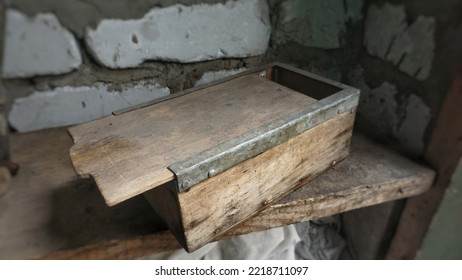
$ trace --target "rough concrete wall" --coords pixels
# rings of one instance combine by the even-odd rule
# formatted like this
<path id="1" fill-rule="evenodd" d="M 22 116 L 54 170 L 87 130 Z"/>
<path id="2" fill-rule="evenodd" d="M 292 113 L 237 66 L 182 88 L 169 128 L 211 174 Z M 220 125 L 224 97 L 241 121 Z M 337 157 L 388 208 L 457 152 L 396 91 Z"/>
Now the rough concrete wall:
<path id="1" fill-rule="evenodd" d="M 5 60 L 1 71 L 6 89 L 9 123 L 12 128 L 22 132 L 83 122 L 104 116 L 116 110 L 160 97 L 258 65 L 263 61 L 271 33 L 269 7 L 266 0 L 234 1 L 105 1 L 47 0 L 43 1 L 11 0 L 6 2 Z"/>
<path id="2" fill-rule="evenodd" d="M 365 29 L 363 42 L 365 47 L 361 54 L 360 61 L 360 71 L 364 74 L 355 82 L 364 88 L 362 104 L 377 102 L 387 108 L 378 112 L 364 106 L 360 113 L 361 120 L 370 130 L 394 139 L 409 152 L 415 155 L 421 155 L 431 132 L 432 128 L 457 67 L 462 63 L 462 36 L 462 13 L 462 1 L 406 1 L 372 1 L 366 9 Z M 380 96 L 375 95 L 376 91 L 380 91 Z M 394 118 L 386 118 L 391 114 Z"/>
<path id="3" fill-rule="evenodd" d="M 362 11 L 363 7 L 363 2 L 359 0 L 327 0 L 323 1 L 309 0 L 290 0 L 286 1 L 272 1 L 272 17 L 273 29 L 269 56 L 274 59 L 295 65 L 300 68 L 325 76 L 338 81 L 345 81 L 346 74 L 350 72 L 353 65 L 357 64 L 357 59 L 361 46 L 362 21 L 363 17 Z"/>
<path id="4" fill-rule="evenodd" d="M 364 130 L 389 144 L 393 143 L 404 152 L 418 157 L 422 155 L 455 72 L 462 62 L 462 0 L 441 1 L 379 0 L 362 1 L 358 0 L 329 0 L 325 1 L 307 0 L 292 0 L 284 1 L 274 0 L 272 14 L 273 31 L 270 51 L 272 57 L 322 75 L 354 86 L 361 89 L 361 98 L 357 116 L 356 129 Z M 382 258 L 388 248 L 396 222 L 394 215 L 390 215 L 399 204 L 390 203 L 385 205 L 370 207 L 367 211 L 366 219 L 360 222 L 360 226 L 351 223 L 349 215 L 343 216 L 346 223 L 344 227 L 350 252 L 357 258 Z M 374 234 L 370 235 L 370 226 L 374 227 Z"/>
<path id="5" fill-rule="evenodd" d="M 74 96 L 87 94 L 87 88 L 94 89 L 94 98 L 99 99 L 103 87 L 107 96 L 121 94 L 132 86 L 142 84 L 150 86 L 151 98 L 179 91 L 218 77 L 274 60 L 282 61 L 327 77 L 361 88 L 362 94 L 358 117 L 359 125 L 385 140 L 393 140 L 411 154 L 421 155 L 456 66 L 461 62 L 462 36 L 461 14 L 462 1 L 456 0 L 443 1 L 375 0 L 365 2 L 361 0 L 259 0 L 245 1 L 181 0 L 106 1 L 86 0 L 10 0 L 6 1 L 11 29 L 6 38 L 6 57 L 15 58 L 4 64 L 3 73 L 10 111 L 10 125 L 21 131 L 88 120 L 90 107 L 85 106 L 91 99 L 79 100 Z M 17 124 L 25 122 L 17 112 L 30 110 L 22 104 L 48 104 L 59 114 L 59 100 L 73 100 L 74 115 L 88 115 L 84 118 L 51 124 L 35 125 L 36 113 L 25 114 L 31 124 L 21 127 Z M 140 96 L 129 104 L 145 101 L 147 96 Z M 110 111 L 109 107 L 99 112 L 101 116 Z M 46 117 L 57 118 L 50 113 L 44 113 Z M 63 106 L 60 112 L 67 111 L 69 107 Z"/>
<path id="6" fill-rule="evenodd" d="M 461 63 L 462 35 L 462 1 L 454 0 L 441 2 L 428 0 L 420 1 L 396 0 L 385 1 L 337 0 L 318 1 L 312 0 L 290 0 L 286 1 L 272 1 L 273 11 L 273 32 L 271 42 L 271 55 L 278 59 L 308 70 L 357 87 L 363 91 L 358 115 L 359 125 L 371 133 L 386 141 L 393 141 L 407 152 L 417 156 L 421 155 L 433 124 L 457 66 Z"/>

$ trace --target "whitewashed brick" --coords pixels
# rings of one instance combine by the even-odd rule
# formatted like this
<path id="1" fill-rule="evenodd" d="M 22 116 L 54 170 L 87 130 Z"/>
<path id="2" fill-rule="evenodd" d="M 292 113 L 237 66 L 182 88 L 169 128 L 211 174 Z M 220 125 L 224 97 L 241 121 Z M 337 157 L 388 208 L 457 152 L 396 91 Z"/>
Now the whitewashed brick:
<path id="1" fill-rule="evenodd" d="M 58 74 L 66 73 L 78 68 L 82 61 L 80 52 L 74 37 L 67 29 L 63 28 L 54 14 L 39 14 L 32 18 L 30 18 L 18 11 L 13 9 L 6 10 L 6 27 L 4 53 L 3 78 L 17 78 L 32 77 L 37 75 Z"/>
<path id="2" fill-rule="evenodd" d="M 161 87 L 158 85 L 151 85 L 142 82 L 138 83 L 125 85 L 120 92 L 114 91 L 109 91 L 107 85 L 103 84 L 99 84 L 92 87 L 63 87 L 57 88 L 51 91 L 35 92 L 28 97 L 16 99 L 9 114 L 9 122 L 11 126 L 20 132 L 26 132 L 46 128 L 64 126 L 74 124 L 82 123 L 109 115 L 115 111 L 159 98 L 169 94 L 169 89 Z"/>
<path id="3" fill-rule="evenodd" d="M 431 69 L 434 56 L 435 44 L 434 40 L 435 24 L 435 19 L 431 17 L 420 16 L 407 28 L 406 32 L 399 33 L 395 38 L 386 59 L 392 61 L 395 65 L 399 65 L 399 69 L 420 80 L 425 80 L 429 76 Z"/>
<path id="4" fill-rule="evenodd" d="M 365 23 L 364 45 L 366 46 L 367 50 L 370 54 L 381 58 L 385 58 L 394 38 L 401 32 L 405 30 L 407 26 L 405 9 L 404 5 L 392 5 L 386 2 L 383 7 L 379 7 L 373 4 L 369 7 Z"/>
<path id="5" fill-rule="evenodd" d="M 391 61 L 395 65 L 402 71 L 419 80 L 424 80 L 429 77 L 432 66 L 434 56 L 435 46 L 434 36 L 436 23 L 434 18 L 420 15 L 416 20 L 409 25 L 407 22 L 405 8 L 402 4 L 395 6 L 385 2 L 382 8 L 372 4 L 369 8 L 365 24 L 364 44 L 369 54 Z"/>
<path id="6" fill-rule="evenodd" d="M 87 28 L 85 39 L 88 48 L 97 61 L 110 68 L 119 68 L 134 67 L 146 60 L 157 60 L 187 62 L 205 61 L 220 58 L 257 56 L 265 53 L 269 41 L 271 29 L 269 17 L 269 8 L 266 0 L 250 0 L 246 1 L 229 1 L 224 4 L 199 4 L 190 6 L 176 5 L 163 8 L 155 8 L 148 12 L 143 18 L 134 20 L 106 19 L 101 21 L 95 29 Z"/>

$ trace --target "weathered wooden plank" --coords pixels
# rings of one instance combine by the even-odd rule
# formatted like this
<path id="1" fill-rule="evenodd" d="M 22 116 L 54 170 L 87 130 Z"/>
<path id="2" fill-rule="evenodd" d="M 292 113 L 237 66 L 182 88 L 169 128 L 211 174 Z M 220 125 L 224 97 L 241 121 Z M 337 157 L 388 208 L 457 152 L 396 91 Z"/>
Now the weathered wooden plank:
<path id="1" fill-rule="evenodd" d="M 163 231 L 144 235 L 129 239 L 108 241 L 108 242 L 90 246 L 84 246 L 76 249 L 53 252 L 44 256 L 36 257 L 39 259 L 49 259 L 53 260 L 60 259 L 69 259 L 80 260 L 84 259 L 88 260 L 101 259 L 121 260 L 134 259 L 159 253 L 168 252 L 174 250 L 180 249 L 181 247 L 177 240 L 170 231 Z"/>
<path id="2" fill-rule="evenodd" d="M 69 130 L 76 144 L 71 149 L 71 157 L 77 173 L 81 175 L 93 175 L 108 205 L 113 205 L 174 179 L 174 174 L 166 168 L 172 164 L 215 146 L 300 109 L 316 100 L 252 73 L 238 78 L 160 103 L 116 116 L 112 116 L 74 127 Z"/>
<path id="3" fill-rule="evenodd" d="M 229 236 L 257 231 L 288 224 L 325 217 L 351 210 L 420 194 L 426 191 L 431 187 L 435 174 L 431 169 L 422 166 L 388 149 L 361 135 L 355 135 L 353 141 L 349 157 L 310 182 L 306 182 L 304 186 L 272 205 L 251 219 L 244 222 L 225 234 Z"/>
<path id="4" fill-rule="evenodd" d="M 195 186 L 186 192 L 178 193 L 178 199 L 181 206 L 181 214 L 187 246 L 188 250 L 194 250 L 215 238 L 249 217 L 255 214 L 307 181 L 318 175 L 335 163 L 344 159 L 348 154 L 355 113 L 348 111 L 337 116 L 261 154 L 225 171 L 218 176 L 214 177 Z"/>
<path id="5" fill-rule="evenodd" d="M 73 142 L 63 128 L 31 133 L 11 135 L 12 152 L 13 160 L 21 165 L 21 171 L 13 178 L 11 190 L 0 199 L 0 259 L 49 258 L 98 259 L 129 259 L 174 249 L 181 247 L 170 232 L 153 233 L 159 229 L 164 228 L 147 202 L 140 196 L 127 201 L 122 205 L 107 207 L 92 181 L 77 179 L 67 153 Z M 303 220 L 322 217 L 391 200 L 402 198 L 424 192 L 430 188 L 434 174 L 433 171 L 409 160 L 360 135 L 353 135 L 350 156 L 280 201 L 274 203 L 245 223 L 238 226 L 221 238 L 226 238 L 232 235 L 265 229 Z"/>
<path id="6" fill-rule="evenodd" d="M 181 213 L 175 182 L 169 182 L 158 187 L 153 190 L 143 193 L 143 195 L 147 200 L 156 212 L 165 222 L 172 233 L 182 245 L 184 247 L 188 246 L 185 241 L 184 226 L 182 222 L 182 218 Z"/>
<path id="7" fill-rule="evenodd" d="M 92 180 L 84 180 L 77 177 L 73 169 L 69 156 L 69 150 L 72 145 L 72 140 L 65 129 L 53 129 L 24 134 L 11 134 L 11 144 L 12 160 L 18 163 L 21 167 L 17 175 L 13 177 L 9 191 L 0 198 L 0 259 L 31 258 L 43 256 L 52 252 L 69 249 L 137 236 L 155 231 L 160 220 L 146 201 L 141 197 L 127 201 L 124 206 L 107 207 L 100 193 Z"/>

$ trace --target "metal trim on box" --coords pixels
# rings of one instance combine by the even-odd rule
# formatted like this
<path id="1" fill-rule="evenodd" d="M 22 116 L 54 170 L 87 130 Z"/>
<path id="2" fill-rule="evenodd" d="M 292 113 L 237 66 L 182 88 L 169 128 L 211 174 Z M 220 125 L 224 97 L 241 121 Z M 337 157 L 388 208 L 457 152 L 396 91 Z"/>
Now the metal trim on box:
<path id="1" fill-rule="evenodd" d="M 269 149 L 274 147 L 302 133 L 311 128 L 332 118 L 336 115 L 351 110 L 357 106 L 359 101 L 359 91 L 360 90 L 324 79 L 323 82 L 339 87 L 339 92 L 335 93 L 316 102 L 296 112 L 290 114 L 272 123 L 263 126 L 255 130 L 246 133 L 238 137 L 222 143 L 214 147 L 194 155 L 186 159 L 173 164 L 167 167 L 175 174 L 177 181 L 177 187 L 179 192 L 185 191 L 193 186 L 230 168 Z M 302 72 L 297 72 L 307 78 L 311 79 L 313 78 Z M 274 65 L 287 69 L 287 67 L 279 64 Z M 271 78 L 263 76 L 261 78 Z M 251 72 L 258 72 L 254 70 Z"/>

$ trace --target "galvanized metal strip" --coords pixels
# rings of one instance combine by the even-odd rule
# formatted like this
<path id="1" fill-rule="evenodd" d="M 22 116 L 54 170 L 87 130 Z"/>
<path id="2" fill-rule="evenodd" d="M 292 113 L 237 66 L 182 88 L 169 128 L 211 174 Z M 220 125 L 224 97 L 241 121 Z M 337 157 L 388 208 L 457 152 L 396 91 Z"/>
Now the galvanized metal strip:
<path id="1" fill-rule="evenodd" d="M 276 121 L 244 134 L 238 137 L 222 143 L 212 148 L 199 153 L 184 160 L 171 165 L 168 168 L 176 175 L 178 186 L 178 191 L 182 192 L 199 183 L 267 150 L 280 144 L 304 132 L 309 129 L 330 119 L 341 113 L 351 110 L 358 105 L 359 97 L 359 90 L 349 87 L 330 96 L 311 104 L 305 108 L 290 114 Z"/>

